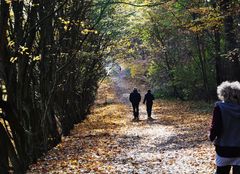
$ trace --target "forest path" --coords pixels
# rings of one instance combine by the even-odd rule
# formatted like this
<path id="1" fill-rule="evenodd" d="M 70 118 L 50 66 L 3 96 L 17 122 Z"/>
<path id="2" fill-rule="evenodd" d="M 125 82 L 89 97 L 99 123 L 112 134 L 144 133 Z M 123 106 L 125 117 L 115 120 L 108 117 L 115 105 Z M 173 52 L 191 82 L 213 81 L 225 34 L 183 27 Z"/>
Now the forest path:
<path id="1" fill-rule="evenodd" d="M 130 105 L 126 104 L 128 98 L 128 94 L 132 89 L 133 85 L 120 72 L 119 77 L 113 78 L 111 85 L 108 83 L 103 84 L 99 90 L 99 97 L 97 101 L 93 112 L 85 121 L 75 126 L 70 136 L 63 138 L 62 143 L 50 151 L 41 159 L 35 164 L 30 167 L 29 174 L 37 173 L 62 174 L 96 173 L 97 174 L 111 173 L 146 174 L 206 174 L 213 173 L 214 169 L 214 151 L 213 147 L 207 140 L 207 133 L 210 120 L 210 115 L 199 110 L 198 106 L 191 103 L 176 101 L 168 101 L 156 100 L 154 104 L 153 113 L 154 121 L 147 121 L 145 111 L 145 107 L 141 104 L 140 111 L 140 122 L 132 122 L 132 114 Z M 145 87 L 143 86 L 139 88 L 142 91 Z"/>

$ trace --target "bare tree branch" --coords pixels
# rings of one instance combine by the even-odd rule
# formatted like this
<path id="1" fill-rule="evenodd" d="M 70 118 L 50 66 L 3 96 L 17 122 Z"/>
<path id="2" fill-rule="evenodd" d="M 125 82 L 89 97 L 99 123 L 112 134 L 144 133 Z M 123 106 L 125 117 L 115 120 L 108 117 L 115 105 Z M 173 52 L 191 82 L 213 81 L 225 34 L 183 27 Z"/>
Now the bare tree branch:
<path id="1" fill-rule="evenodd" d="M 137 7 L 154 7 L 159 6 L 164 4 L 164 2 L 156 3 L 141 4 L 136 4 L 128 2 L 120 1 L 114 1 L 107 4 L 111 5 L 118 4 L 123 4 L 132 6 Z M 100 4 L 95 4 L 98 5 L 102 5 L 107 3 L 98 3 Z"/>

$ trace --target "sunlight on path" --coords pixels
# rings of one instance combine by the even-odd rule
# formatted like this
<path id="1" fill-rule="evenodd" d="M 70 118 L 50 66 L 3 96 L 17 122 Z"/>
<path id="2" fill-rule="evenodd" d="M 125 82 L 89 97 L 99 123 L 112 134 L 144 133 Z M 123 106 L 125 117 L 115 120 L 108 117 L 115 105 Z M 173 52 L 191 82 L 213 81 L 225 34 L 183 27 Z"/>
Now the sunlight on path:
<path id="1" fill-rule="evenodd" d="M 140 111 L 140 122 L 132 122 L 131 108 L 130 105 L 126 105 L 128 97 L 127 95 L 132 86 L 123 78 L 121 79 L 114 79 L 114 85 L 104 84 L 100 89 L 99 96 L 94 110 L 85 121 L 75 126 L 69 137 L 64 137 L 62 143 L 53 149 L 35 164 L 30 167 L 28 174 L 42 173 L 57 174 L 77 174 L 82 173 L 103 174 L 107 173 L 146 174 L 152 173 L 157 174 L 206 174 L 213 173 L 214 167 L 214 152 L 213 147 L 207 140 L 207 134 L 210 117 L 206 114 L 196 112 L 192 110 L 189 103 L 185 103 L 165 101 L 155 101 L 154 106 L 153 121 L 147 121 L 146 116 L 145 106 L 141 104 Z M 121 94 L 126 94 L 125 99 L 117 100 Z M 115 96 L 114 90 L 119 90 Z M 104 91 L 107 91 L 107 97 Z"/>

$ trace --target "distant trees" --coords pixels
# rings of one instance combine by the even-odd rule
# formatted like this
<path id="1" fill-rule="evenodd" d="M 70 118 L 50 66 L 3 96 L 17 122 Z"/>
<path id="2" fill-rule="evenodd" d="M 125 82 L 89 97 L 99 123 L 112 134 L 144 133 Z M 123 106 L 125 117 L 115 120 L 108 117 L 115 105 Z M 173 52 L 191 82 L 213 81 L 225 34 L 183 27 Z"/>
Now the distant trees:
<path id="1" fill-rule="evenodd" d="M 123 38 L 116 38 L 117 46 L 113 49 L 116 57 L 123 58 L 128 60 L 138 60 L 145 59 L 144 64 L 148 64 L 147 76 L 155 90 L 157 95 L 164 97 L 176 97 L 184 100 L 191 99 L 201 99 L 210 100 L 216 96 L 215 91 L 216 85 L 226 80 L 240 80 L 239 71 L 240 71 L 239 58 L 239 14 L 240 4 L 238 0 L 229 0 L 225 1 L 207 0 L 192 1 L 182 0 L 174 1 L 170 0 L 166 1 L 152 1 L 148 0 L 142 1 L 133 1 L 125 2 L 118 1 L 120 9 L 119 18 L 124 18 L 128 20 L 121 31 Z M 132 71 L 136 74 L 137 67 L 133 66 Z M 146 67 L 138 69 L 144 70 Z"/>
<path id="2" fill-rule="evenodd" d="M 29 163 L 35 161 L 46 151 L 57 144 L 61 139 L 61 135 L 68 135 L 74 124 L 84 119 L 94 101 L 99 80 L 105 76 L 104 65 L 104 55 L 109 39 L 104 32 L 99 31 L 104 24 L 100 21 L 107 15 L 103 12 L 107 9 L 104 4 L 94 5 L 94 0 L 50 0 L 38 0 L 28 1 L 16 0 L 12 1 L 6 0 L 0 0 L 0 7 L 0 109 L 0 173 L 7 173 L 7 171 L 12 170 L 16 173 L 23 173 L 26 169 Z"/>
<path id="3" fill-rule="evenodd" d="M 223 74 L 223 80 L 239 80 L 240 82 L 240 75 L 239 77 L 240 71 L 239 59 L 240 54 L 239 49 L 239 37 L 237 37 L 237 33 L 239 26 L 239 8 L 240 6 L 239 1 L 231 0 L 222 1 L 217 4 L 220 8 L 221 13 L 224 19 L 223 21 L 224 23 L 224 30 L 223 34 L 224 44 L 224 48 L 223 52 L 226 54 L 223 56 L 225 59 L 225 63 L 224 61 L 222 62 L 227 64 L 226 65 L 222 67 L 222 71 L 226 73 L 225 77 Z"/>
<path id="4" fill-rule="evenodd" d="M 215 86 L 225 80 L 240 80 L 239 71 L 240 71 L 239 58 L 239 18 L 238 14 L 239 10 L 239 1 L 230 0 L 228 1 L 188 1 L 182 0 L 180 1 L 169 1 L 163 5 L 153 8 L 149 14 L 152 24 L 152 40 L 159 49 L 155 52 L 158 56 L 153 59 L 154 63 L 150 65 L 149 74 L 156 86 L 159 86 L 160 93 L 167 95 L 172 95 L 184 99 L 209 99 L 215 96 Z M 156 76 L 163 78 L 156 78 L 155 74 L 160 74 Z"/>

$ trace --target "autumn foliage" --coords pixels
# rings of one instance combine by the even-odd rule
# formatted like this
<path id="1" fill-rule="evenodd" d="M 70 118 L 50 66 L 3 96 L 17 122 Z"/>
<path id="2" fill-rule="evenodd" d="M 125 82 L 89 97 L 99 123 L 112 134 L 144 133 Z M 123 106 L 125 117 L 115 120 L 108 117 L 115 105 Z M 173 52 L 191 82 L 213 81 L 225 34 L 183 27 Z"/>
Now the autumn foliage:
<path id="1" fill-rule="evenodd" d="M 207 139 L 208 126 L 210 121 L 209 110 L 203 110 L 207 108 L 201 103 L 195 103 L 175 101 L 163 101 L 159 100 L 154 103 L 153 113 L 154 121 L 146 121 L 147 117 L 144 106 L 140 107 L 140 122 L 132 122 L 131 108 L 128 105 L 117 103 L 119 97 L 110 92 L 108 87 L 109 98 L 106 99 L 111 102 L 114 95 L 115 102 L 106 104 L 97 103 L 92 114 L 83 122 L 75 127 L 69 136 L 64 138 L 62 142 L 48 153 L 35 164 L 30 167 L 28 174 L 43 173 L 69 173 L 152 173 L 164 173 L 168 174 L 173 173 L 211 173 L 214 169 L 214 150 Z M 103 94 L 101 90 L 99 94 Z"/>
<path id="2" fill-rule="evenodd" d="M 56 173 L 61 169 L 71 173 L 71 170 L 78 172 L 116 172 L 123 171 L 126 164 L 127 172 L 142 172 L 160 169 L 157 166 L 162 166 L 161 171 L 169 173 L 169 165 L 176 170 L 180 170 L 178 161 L 185 161 L 177 154 L 186 153 L 193 158 L 186 158 L 185 165 L 194 167 L 188 170 L 183 167 L 186 173 L 205 173 L 200 169 L 208 169 L 212 171 L 212 164 L 210 152 L 211 148 L 207 145 L 205 136 L 207 129 L 208 116 L 191 110 L 192 103 L 169 102 L 162 100 L 157 102 L 154 109 L 157 120 L 150 124 L 144 121 L 136 124 L 129 121 L 130 115 L 129 108 L 120 102 L 128 102 L 127 95 L 135 82 L 140 82 L 139 87 L 150 87 L 157 98 L 173 98 L 184 101 L 191 100 L 201 100 L 210 101 L 215 100 L 216 96 L 215 90 L 217 85 L 226 80 L 233 81 L 240 81 L 239 44 L 240 35 L 239 28 L 239 0 L 177 0 L 36 0 L 0 0 L 0 173 L 6 173 L 10 172 L 23 173 L 27 170 L 29 165 L 38 161 L 39 164 L 33 165 L 29 172 L 44 172 L 54 169 Z M 110 75 L 119 75 L 126 78 L 130 81 L 120 84 L 121 80 L 112 82 L 117 86 L 113 87 L 109 83 L 105 83 L 105 91 L 101 93 L 102 103 L 91 113 L 96 97 L 99 86 Z M 73 136 L 66 138 L 74 127 Z M 146 136 L 151 139 L 145 138 L 144 130 L 148 130 Z M 122 74 L 122 68 L 126 69 L 126 73 Z M 50 150 L 49 155 L 42 157 Z M 199 157 L 196 153 L 201 154 L 203 158 Z M 140 161 L 146 157 L 146 161 Z"/>

